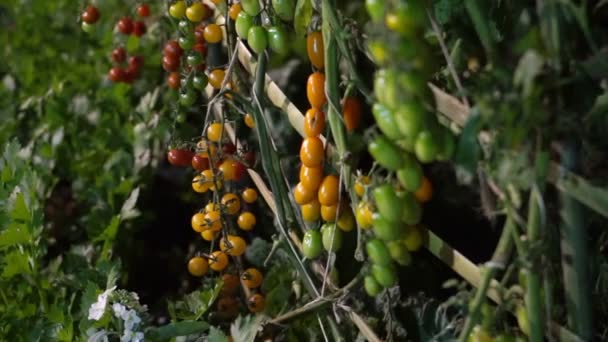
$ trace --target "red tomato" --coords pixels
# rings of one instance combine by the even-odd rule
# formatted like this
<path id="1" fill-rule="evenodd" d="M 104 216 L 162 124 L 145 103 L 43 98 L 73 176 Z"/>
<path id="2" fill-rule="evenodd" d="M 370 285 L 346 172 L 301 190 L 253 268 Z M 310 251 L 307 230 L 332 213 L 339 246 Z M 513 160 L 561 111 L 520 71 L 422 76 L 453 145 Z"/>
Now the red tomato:
<path id="1" fill-rule="evenodd" d="M 125 71 L 122 69 L 118 67 L 114 67 L 109 70 L 108 78 L 113 82 L 120 82 L 125 80 Z"/>
<path id="2" fill-rule="evenodd" d="M 185 149 L 171 149 L 168 153 L 168 160 L 171 164 L 175 166 L 186 167 L 190 165 L 194 154 L 192 151 Z"/>
<path id="3" fill-rule="evenodd" d="M 150 8 L 148 4 L 144 3 L 138 6 L 137 11 L 138 15 L 142 17 L 148 17 L 150 14 Z"/>
<path id="4" fill-rule="evenodd" d="M 140 37 L 142 36 L 147 32 L 147 28 L 144 22 L 142 21 L 136 21 L 133 28 L 133 34 L 138 37 Z"/>
<path id="5" fill-rule="evenodd" d="M 126 57 L 126 53 L 125 49 L 121 47 L 116 47 L 112 52 L 111 56 L 112 60 L 116 63 L 121 63 L 125 61 Z"/>
<path id="6" fill-rule="evenodd" d="M 126 17 L 123 17 L 118 21 L 117 26 L 117 30 L 122 33 L 126 35 L 128 35 L 132 33 L 134 28 L 133 22 L 130 18 Z"/>
<path id="7" fill-rule="evenodd" d="M 179 58 L 183 54 L 183 50 L 179 45 L 179 43 L 175 40 L 170 40 L 166 42 L 166 43 L 163 50 L 163 54 L 166 56 L 175 57 Z"/>
<path id="8" fill-rule="evenodd" d="M 180 72 L 171 72 L 167 78 L 167 83 L 170 89 L 179 89 L 181 84 L 181 77 L 179 73 Z"/>
<path id="9" fill-rule="evenodd" d="M 201 172 L 205 170 L 209 169 L 210 164 L 209 163 L 209 159 L 203 156 L 199 155 L 194 155 L 192 158 L 191 163 L 192 167 L 196 170 Z"/>
<path id="10" fill-rule="evenodd" d="M 142 68 L 144 64 L 144 60 L 143 56 L 131 56 L 128 61 L 129 67 L 131 67 L 137 70 L 138 71 Z"/>
<path id="11" fill-rule="evenodd" d="M 179 69 L 180 65 L 180 61 L 179 57 L 169 56 L 171 55 L 165 55 L 162 59 L 162 61 L 163 69 L 169 72 L 176 71 Z"/>
<path id="12" fill-rule="evenodd" d="M 82 12 L 81 17 L 82 21 L 88 24 L 93 24 L 97 22 L 99 20 L 100 14 L 99 10 L 94 6 L 92 5 L 88 5 L 84 11 Z"/>
<path id="13" fill-rule="evenodd" d="M 234 154 L 236 151 L 236 146 L 231 142 L 227 142 L 222 145 L 222 150 L 224 154 Z"/>

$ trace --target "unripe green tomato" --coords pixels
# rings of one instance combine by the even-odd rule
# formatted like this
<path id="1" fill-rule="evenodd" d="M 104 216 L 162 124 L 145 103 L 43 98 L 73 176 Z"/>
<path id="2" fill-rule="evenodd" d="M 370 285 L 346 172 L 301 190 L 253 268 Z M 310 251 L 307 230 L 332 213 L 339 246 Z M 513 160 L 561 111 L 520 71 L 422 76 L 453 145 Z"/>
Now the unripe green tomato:
<path id="1" fill-rule="evenodd" d="M 381 22 L 384 17 L 385 4 L 385 0 L 366 0 L 365 3 L 366 8 L 369 15 L 373 22 Z"/>
<path id="2" fill-rule="evenodd" d="M 288 21 L 292 21 L 294 17 L 295 7 L 295 0 L 272 0 L 272 6 L 276 14 L 283 20 Z"/>
<path id="3" fill-rule="evenodd" d="M 190 53 L 187 57 L 187 64 L 193 67 L 197 66 L 202 63 L 203 59 L 200 53 L 196 52 L 192 52 L 194 53 Z"/>
<path id="4" fill-rule="evenodd" d="M 192 27 L 190 21 L 186 20 L 180 20 L 178 24 L 178 27 L 180 31 L 186 32 L 190 31 L 191 27 Z"/>
<path id="5" fill-rule="evenodd" d="M 322 242 L 324 247 L 327 251 L 331 251 L 336 252 L 341 248 L 342 242 L 342 231 L 339 229 L 337 229 L 335 224 L 324 224 L 321 230 L 322 236 Z M 331 238 L 333 234 L 333 239 Z"/>
<path id="6" fill-rule="evenodd" d="M 397 194 L 402 204 L 402 210 L 400 213 L 400 218 L 402 222 L 408 225 L 413 225 L 418 224 L 420 220 L 422 215 L 422 207 L 413 194 L 409 192 L 401 192 Z"/>
<path id="7" fill-rule="evenodd" d="M 374 91 L 378 99 L 378 101 L 386 106 L 390 109 L 395 110 L 403 97 L 403 93 L 399 91 L 398 86 L 397 72 L 393 69 L 380 69 L 376 74 L 374 80 Z"/>
<path id="8" fill-rule="evenodd" d="M 378 295 L 382 290 L 383 288 L 373 276 L 369 275 L 364 277 L 364 287 L 366 292 L 369 296 L 374 297 Z"/>
<path id="9" fill-rule="evenodd" d="M 419 96 L 424 99 L 424 94 L 428 93 L 429 89 L 427 85 L 427 78 L 419 71 L 414 71 L 413 70 L 406 72 L 400 72 L 397 77 L 396 81 L 401 89 L 405 91 L 409 94 Z"/>
<path id="10" fill-rule="evenodd" d="M 433 136 L 430 131 L 423 131 L 416 137 L 415 152 L 417 157 L 420 162 L 424 163 L 428 163 L 432 162 L 436 158 L 439 151 L 439 147 L 437 143 L 437 138 Z"/>
<path id="11" fill-rule="evenodd" d="M 282 27 L 278 26 L 273 26 L 268 28 L 267 32 L 268 40 L 268 44 L 271 49 L 275 52 L 279 54 L 287 54 L 289 51 L 289 47 L 288 34 Z"/>
<path id="12" fill-rule="evenodd" d="M 525 306 L 519 304 L 516 308 L 516 316 L 518 324 L 521 330 L 524 334 L 529 335 L 529 325 L 528 314 Z"/>
<path id="13" fill-rule="evenodd" d="M 304 59 L 308 59 L 307 51 L 306 38 L 304 35 L 300 35 L 294 32 L 291 36 L 291 49 L 300 57 Z"/>
<path id="14" fill-rule="evenodd" d="M 403 202 L 397 195 L 394 188 L 391 184 L 383 184 L 374 188 L 372 193 L 376 204 L 377 211 L 380 215 L 382 217 L 388 221 L 394 222 L 398 222 L 400 221 L 403 209 Z"/>
<path id="15" fill-rule="evenodd" d="M 189 107 L 193 105 L 196 100 L 197 97 L 195 92 L 191 89 L 187 89 L 186 92 L 180 94 L 180 104 L 185 107 Z"/>
<path id="16" fill-rule="evenodd" d="M 403 136 L 399 130 L 395 120 L 393 112 L 385 106 L 379 103 L 375 103 L 372 107 L 372 114 L 373 114 L 377 124 L 380 129 L 389 139 L 394 140 L 400 139 Z"/>
<path id="17" fill-rule="evenodd" d="M 193 87 L 199 90 L 204 90 L 208 83 L 208 77 L 204 74 L 198 74 L 194 76 L 192 80 Z"/>
<path id="18" fill-rule="evenodd" d="M 257 0 L 241 0 L 242 11 L 243 11 L 250 15 L 250 16 L 254 16 L 258 15 L 261 11 L 261 7 L 259 1 Z"/>
<path id="19" fill-rule="evenodd" d="M 404 266 L 408 266 L 411 262 L 411 255 L 408 250 L 406 246 L 399 240 L 394 240 L 392 241 L 388 241 L 386 244 L 391 258 L 396 261 L 399 265 Z"/>
<path id="20" fill-rule="evenodd" d="M 181 113 L 176 116 L 176 122 L 179 123 L 184 123 L 186 120 L 186 115 L 182 113 Z"/>
<path id="21" fill-rule="evenodd" d="M 248 43 L 252 50 L 256 53 L 261 53 L 265 50 L 268 45 L 268 40 L 266 30 L 261 26 L 252 26 L 249 30 L 247 37 Z"/>
<path id="22" fill-rule="evenodd" d="M 385 265 L 390 265 L 391 261 L 391 257 L 388 249 L 384 242 L 378 239 L 372 239 L 366 243 L 366 249 L 368 256 L 374 264 Z"/>
<path id="23" fill-rule="evenodd" d="M 237 33 L 237 34 L 241 39 L 246 40 L 248 39 L 248 33 L 250 29 L 253 25 L 253 17 L 249 15 L 246 12 L 243 11 L 239 12 L 239 13 L 235 22 L 235 29 Z"/>
<path id="24" fill-rule="evenodd" d="M 179 45 L 184 51 L 191 50 L 194 45 L 195 42 L 193 37 L 190 35 L 186 36 L 182 36 L 178 38 L 178 43 Z"/>
<path id="25" fill-rule="evenodd" d="M 397 239 L 402 235 L 401 223 L 388 221 L 380 216 L 378 213 L 374 213 L 373 218 L 373 230 L 376 236 L 384 241 L 388 241 L 392 240 Z"/>
<path id="26" fill-rule="evenodd" d="M 368 146 L 368 150 L 372 157 L 377 161 L 379 165 L 387 169 L 392 171 L 396 171 L 401 168 L 404 164 L 403 154 L 398 147 L 385 136 L 383 135 L 378 135 L 375 139 L 370 142 Z"/>
<path id="27" fill-rule="evenodd" d="M 317 230 L 311 230 L 306 231 L 303 238 L 302 243 L 302 251 L 305 256 L 310 259 L 314 259 L 318 257 L 322 252 L 323 247 L 321 233 Z"/>
<path id="28" fill-rule="evenodd" d="M 371 38 L 368 42 L 368 49 L 374 61 L 377 65 L 383 65 L 387 62 L 389 57 L 389 53 L 386 45 L 383 41 L 379 40 L 371 40 Z"/>
<path id="29" fill-rule="evenodd" d="M 398 280 L 396 272 L 392 265 L 387 266 L 375 264 L 371 265 L 371 271 L 373 276 L 379 284 L 385 287 L 391 287 L 395 285 Z"/>
<path id="30" fill-rule="evenodd" d="M 417 137 L 421 130 L 422 130 L 426 115 L 426 111 L 420 102 L 414 99 L 411 99 L 400 104 L 394 114 L 395 121 L 402 135 L 406 137 Z"/>
<path id="31" fill-rule="evenodd" d="M 423 171 L 420 165 L 417 160 L 410 156 L 407 156 L 405 166 L 397 171 L 397 177 L 400 183 L 406 191 L 414 192 L 419 189 L 422 183 L 423 175 Z"/>
<path id="32" fill-rule="evenodd" d="M 440 151 L 437 156 L 437 159 L 443 161 L 450 160 L 454 154 L 455 148 L 455 143 L 453 135 L 449 129 L 446 128 L 441 130 L 441 147 Z"/>

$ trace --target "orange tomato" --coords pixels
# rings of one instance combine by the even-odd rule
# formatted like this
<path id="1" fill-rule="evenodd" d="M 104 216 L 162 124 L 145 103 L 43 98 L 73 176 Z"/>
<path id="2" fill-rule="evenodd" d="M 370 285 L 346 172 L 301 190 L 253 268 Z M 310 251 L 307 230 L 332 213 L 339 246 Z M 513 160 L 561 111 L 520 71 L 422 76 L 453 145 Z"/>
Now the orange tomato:
<path id="1" fill-rule="evenodd" d="M 337 213 L 337 204 L 336 204 L 328 206 L 322 205 L 320 210 L 322 219 L 327 222 L 331 222 L 335 221 Z"/>
<path id="2" fill-rule="evenodd" d="M 323 175 L 323 167 L 309 167 L 302 165 L 300 169 L 299 176 L 300 183 L 307 189 L 317 190 L 321 183 Z"/>
<path id="3" fill-rule="evenodd" d="M 313 66 L 318 69 L 324 69 L 324 45 L 322 33 L 320 31 L 310 32 L 306 38 L 307 48 L 307 54 Z"/>
<path id="4" fill-rule="evenodd" d="M 323 73 L 317 72 L 313 72 L 309 77 L 307 81 L 307 97 L 312 107 L 320 109 L 325 105 L 327 101 L 325 93 L 325 77 Z"/>
<path id="5" fill-rule="evenodd" d="M 342 111 L 345 126 L 348 132 L 351 132 L 357 129 L 359 126 L 361 118 L 361 104 L 357 97 L 349 96 L 344 101 Z"/>
<path id="6" fill-rule="evenodd" d="M 324 157 L 324 149 L 322 141 L 319 137 L 307 137 L 302 143 L 300 151 L 300 159 L 303 164 L 308 167 L 320 167 L 323 161 Z"/>
<path id="7" fill-rule="evenodd" d="M 325 114 L 321 111 L 315 108 L 312 108 L 307 111 L 305 115 L 304 126 L 304 132 L 306 137 L 310 137 L 317 136 L 321 134 L 325 128 Z"/>
<path id="8" fill-rule="evenodd" d="M 302 183 L 298 183 L 294 189 L 293 191 L 294 199 L 297 204 L 302 205 L 309 203 L 315 198 L 316 193 L 315 189 L 310 189 L 305 187 Z"/>
<path id="9" fill-rule="evenodd" d="M 417 200 L 421 203 L 425 203 L 431 200 L 433 192 L 432 184 L 426 176 L 424 176 L 422 180 L 422 183 L 419 189 L 414 192 L 414 194 Z"/>
<path id="10" fill-rule="evenodd" d="M 320 204 L 326 206 L 330 206 L 335 204 L 338 202 L 339 192 L 339 180 L 338 176 L 334 175 L 327 175 L 323 180 L 318 190 L 318 199 Z"/>

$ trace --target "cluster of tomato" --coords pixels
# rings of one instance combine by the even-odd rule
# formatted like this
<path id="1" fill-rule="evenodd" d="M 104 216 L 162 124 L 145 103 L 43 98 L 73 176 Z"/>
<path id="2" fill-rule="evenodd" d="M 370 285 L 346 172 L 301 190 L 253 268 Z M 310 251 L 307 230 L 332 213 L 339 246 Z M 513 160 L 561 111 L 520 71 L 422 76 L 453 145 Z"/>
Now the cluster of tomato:
<path id="1" fill-rule="evenodd" d="M 230 7 L 229 14 L 230 18 L 235 21 L 235 29 L 237 34 L 242 40 L 247 41 L 250 48 L 256 53 L 261 53 L 268 47 L 273 51 L 282 55 L 287 54 L 290 50 L 290 40 L 295 43 L 295 40 L 291 40 L 290 33 L 282 26 L 281 21 L 290 22 L 294 19 L 295 5 L 295 0 L 271 0 L 272 11 L 269 11 L 270 7 L 265 10 L 274 24 L 270 25 L 261 25 L 261 21 L 260 17 L 262 9 L 258 0 L 243 0 L 239 3 L 235 3 Z M 274 13 L 274 16 L 269 15 Z"/>
<path id="2" fill-rule="evenodd" d="M 210 21 L 213 15 L 213 9 L 199 1 L 193 2 L 189 5 L 183 0 L 172 2 L 168 11 L 169 16 L 178 21 L 179 37 L 175 40 L 169 40 L 165 45 L 163 50 L 162 67 L 168 72 L 167 83 L 170 89 L 180 90 L 179 103 L 185 107 L 190 107 L 196 102 L 199 92 L 204 90 L 208 83 L 215 89 L 220 88 L 225 76 L 225 71 L 221 68 L 206 71 L 206 60 L 209 44 L 221 44 L 223 37 L 222 27 Z"/>

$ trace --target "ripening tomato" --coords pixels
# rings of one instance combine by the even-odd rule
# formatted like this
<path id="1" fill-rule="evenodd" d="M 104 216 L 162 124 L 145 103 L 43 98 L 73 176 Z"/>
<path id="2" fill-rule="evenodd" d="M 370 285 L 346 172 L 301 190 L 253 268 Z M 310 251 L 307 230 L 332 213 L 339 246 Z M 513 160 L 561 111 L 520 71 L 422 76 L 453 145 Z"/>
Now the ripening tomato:
<path id="1" fill-rule="evenodd" d="M 303 217 L 304 221 L 311 222 L 317 221 L 320 217 L 320 205 L 317 199 L 315 197 L 313 200 L 308 203 L 301 205 L 302 219 Z"/>
<path id="2" fill-rule="evenodd" d="M 322 33 L 320 31 L 310 32 L 306 38 L 307 53 L 310 61 L 315 68 L 320 69 L 324 69 L 324 45 Z"/>
<path id="3" fill-rule="evenodd" d="M 320 185 L 318 191 L 318 199 L 320 204 L 326 206 L 330 206 L 335 204 L 338 202 L 339 192 L 339 177 L 335 175 L 326 175 Z"/>
<path id="4" fill-rule="evenodd" d="M 87 24 L 92 24 L 96 23 L 99 19 L 100 17 L 100 13 L 96 6 L 90 5 L 88 5 L 82 13 L 81 16 L 82 21 L 86 23 Z"/>
<path id="5" fill-rule="evenodd" d="M 366 188 L 371 182 L 371 178 L 368 176 L 360 175 L 362 176 L 358 176 L 355 182 L 354 187 L 355 193 L 360 197 L 362 197 L 365 193 Z"/>
<path id="6" fill-rule="evenodd" d="M 245 286 L 246 286 L 250 289 L 254 289 L 259 287 L 262 283 L 263 279 L 263 275 L 262 274 L 258 269 L 254 268 L 248 268 L 248 269 L 244 271 L 241 277 Z"/>
<path id="7" fill-rule="evenodd" d="M 204 37 L 206 42 L 211 43 L 217 43 L 221 41 L 223 36 L 222 30 L 220 26 L 216 24 L 208 24 L 204 29 Z"/>
<path id="8" fill-rule="evenodd" d="M 217 312 L 226 316 L 222 317 L 237 317 L 239 309 L 237 300 L 233 297 L 223 296 L 217 300 Z"/>
<path id="9" fill-rule="evenodd" d="M 354 215 L 350 207 L 349 207 L 345 205 L 342 210 L 338 219 L 336 223 L 337 227 L 343 231 L 348 232 L 353 230 L 355 226 L 355 220 Z"/>
<path id="10" fill-rule="evenodd" d="M 309 137 L 303 140 L 300 151 L 300 159 L 303 164 L 308 167 L 321 167 L 324 157 L 324 149 L 322 141 L 319 137 Z"/>
<path id="11" fill-rule="evenodd" d="M 413 252 L 418 251 L 422 247 L 423 243 L 423 237 L 420 228 L 416 227 L 412 227 L 405 232 L 405 236 L 402 241 L 405 246 L 406 246 L 407 250 Z"/>
<path id="12" fill-rule="evenodd" d="M 321 234 L 318 230 L 310 229 L 305 232 L 302 242 L 302 252 L 304 256 L 310 259 L 314 259 L 318 257 L 322 252 L 323 247 Z"/>
<path id="13" fill-rule="evenodd" d="M 300 183 L 307 189 L 316 190 L 318 189 L 320 185 L 323 178 L 323 167 L 309 167 L 302 165 L 300 169 L 299 176 Z"/>
<path id="14" fill-rule="evenodd" d="M 252 204 L 250 203 L 254 203 L 257 200 L 258 196 L 257 192 L 255 189 L 251 188 L 246 188 L 241 194 L 242 199 L 247 203 Z"/>
<path id="15" fill-rule="evenodd" d="M 168 151 L 168 159 L 169 163 L 175 166 L 185 167 L 190 165 L 192 159 L 194 155 L 192 151 L 185 149 L 172 149 Z"/>
<path id="16" fill-rule="evenodd" d="M 239 277 L 233 274 L 228 273 L 224 273 L 222 276 L 222 288 L 220 291 L 220 296 L 231 296 L 235 295 L 238 290 L 240 282 Z"/>
<path id="17" fill-rule="evenodd" d="M 304 121 L 304 125 L 303 129 L 306 137 L 311 137 L 318 136 L 322 133 L 325 128 L 325 114 L 321 111 L 315 108 L 311 108 L 306 112 Z"/>
<path id="18" fill-rule="evenodd" d="M 138 15 L 142 17 L 146 17 L 150 16 L 150 8 L 148 4 L 146 3 L 142 3 L 144 4 L 140 4 L 137 8 L 137 11 Z"/>
<path id="19" fill-rule="evenodd" d="M 126 52 L 124 48 L 122 47 L 118 47 L 112 50 L 111 56 L 112 60 L 116 63 L 121 63 L 125 61 L 126 59 Z"/>
<path id="20" fill-rule="evenodd" d="M 240 256 L 244 254 L 246 249 L 247 245 L 244 239 L 238 236 L 234 235 L 228 235 L 220 240 L 220 249 L 225 253 L 232 256 Z"/>
<path id="21" fill-rule="evenodd" d="M 206 14 L 206 9 L 203 5 L 203 4 L 199 2 L 195 2 L 190 6 L 186 9 L 185 14 L 188 19 L 192 22 L 198 22 L 202 21 Z"/>
<path id="22" fill-rule="evenodd" d="M 372 227 L 373 221 L 373 212 L 370 204 L 365 202 L 360 202 L 357 206 L 356 213 L 356 220 L 358 224 L 361 229 L 368 229 Z"/>
<path id="23" fill-rule="evenodd" d="M 247 34 L 247 40 L 250 47 L 257 54 L 261 53 L 265 50 L 268 45 L 268 38 L 266 30 L 263 26 L 253 25 L 249 30 Z"/>
<path id="24" fill-rule="evenodd" d="M 124 81 L 126 76 L 125 72 L 122 68 L 116 67 L 112 67 L 114 68 L 111 68 L 108 74 L 108 78 L 113 82 L 120 82 Z"/>
<path id="25" fill-rule="evenodd" d="M 209 125 L 206 131 L 207 139 L 210 141 L 214 142 L 218 142 L 221 140 L 222 136 L 225 136 L 224 131 L 223 124 L 218 122 L 216 122 Z"/>
<path id="26" fill-rule="evenodd" d="M 379 284 L 373 276 L 369 275 L 364 277 L 364 288 L 366 292 L 369 296 L 374 297 L 378 295 L 382 290 L 383 289 L 382 285 Z"/>
<path id="27" fill-rule="evenodd" d="M 207 259 L 204 258 L 199 256 L 194 256 L 196 257 L 191 258 L 188 263 L 188 270 L 190 274 L 197 277 L 201 277 L 205 275 L 207 273 L 208 269 L 208 263 Z"/>
<path id="28" fill-rule="evenodd" d="M 250 212 L 243 212 L 238 216 L 237 220 L 237 224 L 242 230 L 249 231 L 253 229 L 256 223 L 256 219 L 255 215 Z"/>
<path id="29" fill-rule="evenodd" d="M 246 126 L 253 129 L 255 126 L 255 124 L 253 116 L 251 114 L 247 113 L 244 118 L 244 123 L 245 121 Z"/>
<path id="30" fill-rule="evenodd" d="M 130 35 L 133 31 L 134 27 L 132 19 L 128 17 L 123 17 L 118 21 L 117 26 L 116 25 L 118 31 L 126 35 Z"/>
<path id="31" fill-rule="evenodd" d="M 399 265 L 404 266 L 408 266 L 411 262 L 411 256 L 408 249 L 402 241 L 397 241 L 393 240 L 386 243 L 389 253 L 392 259 L 396 261 Z"/>
<path id="32" fill-rule="evenodd" d="M 255 294 L 248 298 L 247 302 L 247 306 L 250 311 L 254 313 L 257 313 L 263 311 L 265 306 L 265 299 L 263 295 L 259 294 Z"/>
<path id="33" fill-rule="evenodd" d="M 144 22 L 142 21 L 136 21 L 133 26 L 133 34 L 138 37 L 140 37 L 144 35 L 147 31 L 147 28 Z"/>
<path id="34" fill-rule="evenodd" d="M 169 14 L 174 18 L 179 19 L 183 18 L 186 12 L 186 8 L 187 6 L 185 1 L 181 0 L 179 0 L 172 4 L 169 8 Z"/>
<path id="35" fill-rule="evenodd" d="M 131 56 L 128 61 L 129 67 L 133 68 L 136 70 L 140 70 L 144 65 L 144 57 L 142 56 Z"/>
<path id="36" fill-rule="evenodd" d="M 325 77 L 323 73 L 317 72 L 313 72 L 309 77 L 307 81 L 307 97 L 312 107 L 320 109 L 327 103 L 325 92 Z"/>
<path id="37" fill-rule="evenodd" d="M 422 181 L 420 186 L 414 193 L 415 196 L 417 200 L 421 203 L 425 203 L 429 201 L 432 197 L 433 190 L 432 185 L 428 178 L 426 177 L 422 177 Z"/>
<path id="38" fill-rule="evenodd" d="M 224 270 L 227 266 L 229 261 L 228 257 L 224 252 L 220 251 L 214 251 L 209 257 L 209 266 L 212 270 L 220 272 L 220 271 Z"/>
<path id="39" fill-rule="evenodd" d="M 168 75 L 167 79 L 167 83 L 170 89 L 178 89 L 180 88 L 181 80 L 179 72 L 172 72 Z"/>
<path id="40" fill-rule="evenodd" d="M 339 229 L 337 229 L 335 224 L 324 224 L 321 229 L 322 239 L 322 243 L 327 252 L 328 251 L 337 252 L 340 248 L 342 244 L 342 231 Z"/>
<path id="41" fill-rule="evenodd" d="M 281 55 L 284 55 L 288 53 L 290 49 L 289 46 L 289 40 L 288 33 L 280 26 L 272 26 L 267 29 L 268 46 L 275 52 Z"/>
<path id="42" fill-rule="evenodd" d="M 236 3 L 232 4 L 229 10 L 229 16 L 234 22 L 237 18 L 237 17 L 242 10 L 242 7 L 240 3 Z"/>
<path id="43" fill-rule="evenodd" d="M 177 41 L 173 40 L 170 40 L 165 43 L 165 45 L 163 49 L 163 54 L 166 56 L 176 57 L 179 58 L 183 54 L 183 50 L 182 49 L 179 45 Z"/>
<path id="44" fill-rule="evenodd" d="M 293 191 L 293 193 L 294 199 L 297 204 L 302 205 L 309 203 L 315 198 L 316 193 L 315 189 L 307 188 L 300 182 L 296 186 Z"/>
<path id="45" fill-rule="evenodd" d="M 345 126 L 348 132 L 352 132 L 358 128 L 361 120 L 361 104 L 358 98 L 352 96 L 348 96 L 344 101 L 342 107 L 342 113 L 344 121 Z"/>
<path id="46" fill-rule="evenodd" d="M 203 170 L 209 169 L 209 159 L 206 157 L 197 154 L 192 157 L 192 159 L 191 164 L 194 169 L 200 172 L 205 171 Z"/>
<path id="47" fill-rule="evenodd" d="M 224 69 L 219 68 L 221 69 L 215 69 L 209 73 L 208 81 L 214 89 L 220 89 L 225 77 L 225 73 Z"/>

